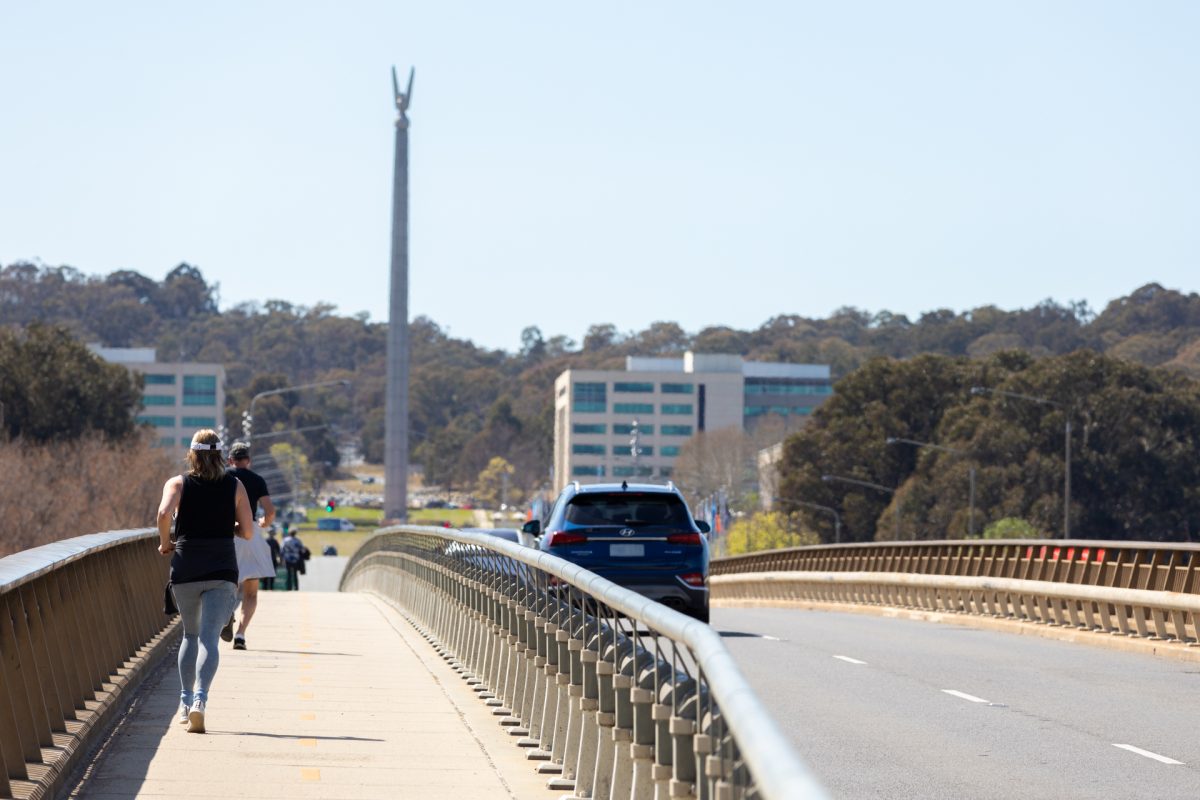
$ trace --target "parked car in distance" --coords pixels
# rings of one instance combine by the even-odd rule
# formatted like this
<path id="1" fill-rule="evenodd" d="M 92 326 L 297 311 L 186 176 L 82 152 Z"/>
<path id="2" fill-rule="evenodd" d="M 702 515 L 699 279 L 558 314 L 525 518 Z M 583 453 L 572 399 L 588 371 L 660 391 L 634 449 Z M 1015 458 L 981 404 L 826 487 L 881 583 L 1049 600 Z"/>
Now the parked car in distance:
<path id="1" fill-rule="evenodd" d="M 598 574 L 622 586 L 705 622 L 709 621 L 709 596 L 708 587 L 709 551 L 706 524 L 695 522 L 681 493 L 672 485 L 622 484 L 567 485 L 556 501 L 544 528 L 537 519 L 526 523 L 521 531 L 539 537 L 538 548 Z"/>
<path id="2" fill-rule="evenodd" d="M 336 531 L 350 531 L 355 530 L 356 526 L 352 521 L 342 518 L 325 518 L 317 520 L 317 530 Z"/>

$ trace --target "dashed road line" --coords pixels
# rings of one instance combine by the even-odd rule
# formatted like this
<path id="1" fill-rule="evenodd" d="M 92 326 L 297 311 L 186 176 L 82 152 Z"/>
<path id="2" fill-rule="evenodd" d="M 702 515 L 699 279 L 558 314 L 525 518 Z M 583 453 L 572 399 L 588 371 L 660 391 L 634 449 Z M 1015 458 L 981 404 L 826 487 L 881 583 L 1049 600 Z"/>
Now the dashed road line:
<path id="1" fill-rule="evenodd" d="M 833 655 L 833 658 L 852 664 L 859 665 L 866 665 L 867 662 L 850 657 L 842 655 Z"/>
<path id="2" fill-rule="evenodd" d="M 1113 746 L 1169 765 L 1183 765 L 1184 763 L 1168 757 L 1127 744 L 1114 743 Z"/>
<path id="3" fill-rule="evenodd" d="M 782 641 L 780 638 L 767 635 L 762 635 L 761 638 L 772 641 Z"/>
<path id="4" fill-rule="evenodd" d="M 989 704 L 989 701 L 957 690 L 949 689 L 943 689 L 941 691 L 952 696 L 975 703 Z"/>

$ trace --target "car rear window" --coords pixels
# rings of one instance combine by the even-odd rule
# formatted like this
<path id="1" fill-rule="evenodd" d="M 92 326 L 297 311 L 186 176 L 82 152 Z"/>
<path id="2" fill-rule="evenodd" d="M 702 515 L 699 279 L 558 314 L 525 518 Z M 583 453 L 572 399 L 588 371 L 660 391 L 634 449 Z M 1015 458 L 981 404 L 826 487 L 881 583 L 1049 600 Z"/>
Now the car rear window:
<path id="1" fill-rule="evenodd" d="M 582 527 L 611 525 L 629 527 L 666 525 L 690 527 L 686 506 L 678 496 L 670 494 L 641 494 L 624 492 L 617 494 L 579 494 L 571 500 L 566 510 L 566 521 L 568 525 Z"/>

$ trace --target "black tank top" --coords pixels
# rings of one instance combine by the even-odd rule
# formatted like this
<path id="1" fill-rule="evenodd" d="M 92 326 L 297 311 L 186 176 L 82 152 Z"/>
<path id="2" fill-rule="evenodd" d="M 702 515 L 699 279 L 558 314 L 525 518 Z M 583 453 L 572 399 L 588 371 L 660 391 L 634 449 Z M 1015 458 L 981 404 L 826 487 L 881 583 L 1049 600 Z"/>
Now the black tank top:
<path id="1" fill-rule="evenodd" d="M 171 564 L 172 582 L 183 583 L 210 580 L 224 580 L 237 583 L 238 569 L 233 539 L 236 514 L 236 494 L 238 482 L 234 475 L 227 474 L 217 481 L 202 481 L 187 475 L 182 476 L 183 486 L 175 524 L 175 551 Z"/>

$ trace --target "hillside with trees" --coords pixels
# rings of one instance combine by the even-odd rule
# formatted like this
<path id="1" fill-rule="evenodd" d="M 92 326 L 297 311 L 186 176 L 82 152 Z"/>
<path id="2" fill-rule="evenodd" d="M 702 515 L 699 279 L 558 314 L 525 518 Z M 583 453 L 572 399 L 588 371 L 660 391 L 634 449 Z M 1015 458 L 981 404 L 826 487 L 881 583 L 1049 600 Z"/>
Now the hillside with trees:
<path id="1" fill-rule="evenodd" d="M 163 451 L 151 447 L 154 437 L 135 427 L 134 416 L 141 404 L 142 382 L 123 367 L 102 362 L 65 329 L 33 322 L 24 327 L 0 327 L 0 480 L 7 490 L 0 494 L 0 556 L 52 541 L 93 532 L 152 525 L 163 481 L 173 466 Z"/>
<path id="2" fill-rule="evenodd" d="M 534 323 L 524 330 L 517 352 L 487 349 L 451 336 L 434 321 L 420 316 L 411 321 L 411 444 L 413 461 L 424 466 L 428 482 L 470 489 L 495 456 L 512 465 L 511 487 L 530 492 L 545 483 L 552 455 L 552 381 L 565 368 L 620 368 L 626 355 L 678 355 L 687 350 L 739 354 L 754 360 L 829 363 L 839 379 L 880 358 L 905 359 L 928 353 L 965 365 L 1006 363 L 1019 350 L 1031 364 L 1084 349 L 1111 357 L 1103 362 L 1149 368 L 1146 380 L 1176 381 L 1183 376 L 1200 377 L 1200 296 L 1147 284 L 1096 313 L 1085 304 L 1046 301 L 1030 309 L 1004 310 L 989 305 L 968 311 L 933 310 L 914 319 L 892 312 L 841 308 L 823 320 L 780 314 L 753 331 L 714 326 L 691 334 L 673 322 L 656 322 L 640 332 L 623 332 L 606 323 L 593 324 L 580 343 L 560 335 L 546 336 Z M 332 306 L 301 307 L 276 298 L 220 309 L 219 287 L 208 282 L 198 268 L 182 263 L 159 281 L 129 270 L 92 276 L 73 268 L 17 262 L 0 270 L 0 325 L 19 330 L 37 322 L 65 326 L 79 341 L 156 348 L 161 361 L 220 361 L 227 370 L 227 417 L 234 426 L 254 394 L 272 388 L 330 380 L 352 380 L 350 392 L 335 389 L 267 397 L 256 405 L 255 433 L 327 425 L 299 442 L 312 464 L 336 463 L 338 442 L 357 440 L 368 461 L 382 458 L 386 325 L 364 315 L 340 316 Z M 880 509 L 873 506 L 854 513 L 857 531 L 867 531 Z M 949 512 L 930 510 L 932 520 Z"/>
<path id="3" fill-rule="evenodd" d="M 1011 534 L 1014 520 L 1031 535 L 1063 536 L 1067 421 L 1071 421 L 1071 533 L 1074 538 L 1200 541 L 1200 384 L 1184 375 L 1085 350 L 1038 359 L 1027 353 L 1009 350 L 981 359 L 924 355 L 905 360 L 876 358 L 837 383 L 834 396 L 814 414 L 811 424 L 786 442 L 780 470 L 780 508 L 798 513 L 826 541 L 834 541 L 832 518 L 806 504 L 824 505 L 841 512 L 843 541 L 965 538 L 970 530 L 970 471 L 975 470 L 975 532 L 986 536 L 996 524 Z"/>

